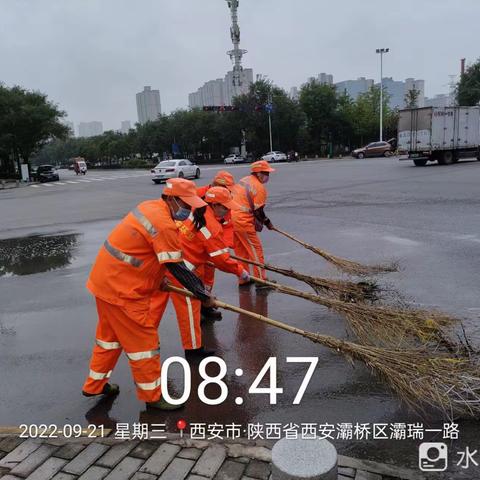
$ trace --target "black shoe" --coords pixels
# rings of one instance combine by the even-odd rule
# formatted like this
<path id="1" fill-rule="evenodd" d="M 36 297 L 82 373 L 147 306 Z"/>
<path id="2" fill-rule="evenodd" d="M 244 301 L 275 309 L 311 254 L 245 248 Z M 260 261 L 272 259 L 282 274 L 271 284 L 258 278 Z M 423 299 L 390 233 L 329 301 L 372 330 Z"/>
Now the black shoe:
<path id="1" fill-rule="evenodd" d="M 147 409 L 154 409 L 168 411 L 177 410 L 182 408 L 186 405 L 183 403 L 178 405 L 174 405 L 168 402 L 161 396 L 159 400 L 155 402 L 146 402 L 146 405 Z"/>
<path id="2" fill-rule="evenodd" d="M 114 384 L 106 383 L 101 393 L 97 394 L 93 394 L 83 391 L 82 392 L 83 395 L 87 397 L 96 397 L 101 395 L 108 396 L 115 396 L 119 394 L 120 392 L 119 386 L 116 384 Z"/>
<path id="3" fill-rule="evenodd" d="M 203 347 L 202 347 L 195 349 L 185 350 L 185 358 L 188 360 L 194 361 L 202 359 L 211 356 L 215 355 L 215 351 L 213 350 L 208 350 Z"/>
<path id="4" fill-rule="evenodd" d="M 205 321 L 209 320 L 214 321 L 220 321 L 222 318 L 222 313 L 214 308 L 212 307 L 203 307 L 202 305 L 201 312 L 201 321 Z"/>

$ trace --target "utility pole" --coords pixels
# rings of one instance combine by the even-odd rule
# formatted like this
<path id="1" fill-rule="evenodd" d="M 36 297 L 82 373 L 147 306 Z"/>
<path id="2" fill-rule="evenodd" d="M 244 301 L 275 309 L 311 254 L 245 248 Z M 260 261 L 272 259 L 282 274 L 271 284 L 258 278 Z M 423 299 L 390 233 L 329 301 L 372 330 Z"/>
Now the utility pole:
<path id="1" fill-rule="evenodd" d="M 381 55 L 380 56 L 380 80 L 381 78 L 380 85 L 380 133 L 379 138 L 380 136 L 380 141 L 383 141 L 383 54 L 387 53 L 389 52 L 389 48 L 382 48 L 380 49 L 376 49 L 376 53 Z"/>
<path id="2" fill-rule="evenodd" d="M 272 130 L 271 117 L 271 113 L 273 108 L 273 104 L 272 93 L 271 90 L 268 95 L 268 102 L 266 106 L 266 109 L 268 113 L 269 131 L 270 151 L 273 151 Z"/>

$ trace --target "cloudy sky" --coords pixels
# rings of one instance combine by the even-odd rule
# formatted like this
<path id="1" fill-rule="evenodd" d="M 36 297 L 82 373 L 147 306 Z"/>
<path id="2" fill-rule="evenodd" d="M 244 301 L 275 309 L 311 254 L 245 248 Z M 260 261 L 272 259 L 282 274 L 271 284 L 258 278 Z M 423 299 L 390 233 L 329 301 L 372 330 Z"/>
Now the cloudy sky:
<path id="1" fill-rule="evenodd" d="M 229 32 L 229 11 L 224 0 L 0 0 L 0 81 L 9 86 L 16 84 L 43 92 L 68 112 L 68 119 L 74 122 L 97 120 L 103 121 L 105 129 L 119 129 L 121 120 L 137 121 L 135 94 L 147 85 L 160 89 L 163 112 L 188 106 L 188 94 L 210 79 L 221 77 L 232 67 L 225 51 L 231 48 Z M 240 0 L 239 18 L 242 35 L 242 47 L 248 50 L 243 65 L 267 76 L 282 88 L 288 89 L 321 72 L 332 73 L 336 82 L 361 76 L 379 79 L 379 59 L 375 52 L 377 47 L 388 47 L 392 50 L 385 59 L 385 75 L 400 79 L 411 77 L 426 79 L 426 96 L 448 92 L 449 75 L 458 74 L 460 58 L 465 57 L 471 62 L 480 56 L 477 38 L 480 0 Z"/>

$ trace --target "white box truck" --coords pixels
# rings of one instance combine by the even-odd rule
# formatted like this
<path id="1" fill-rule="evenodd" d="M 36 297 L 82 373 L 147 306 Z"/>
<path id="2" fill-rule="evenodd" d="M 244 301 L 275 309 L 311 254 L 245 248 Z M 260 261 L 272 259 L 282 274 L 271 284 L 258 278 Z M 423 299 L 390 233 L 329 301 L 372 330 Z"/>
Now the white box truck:
<path id="1" fill-rule="evenodd" d="M 470 158 L 475 157 L 480 161 L 480 107 L 427 107 L 399 111 L 398 136 L 398 151 L 408 153 L 408 157 L 400 159 L 412 159 L 416 166 L 424 166 L 429 162 L 437 161 L 441 165 L 448 165 L 456 162 L 461 158 Z"/>

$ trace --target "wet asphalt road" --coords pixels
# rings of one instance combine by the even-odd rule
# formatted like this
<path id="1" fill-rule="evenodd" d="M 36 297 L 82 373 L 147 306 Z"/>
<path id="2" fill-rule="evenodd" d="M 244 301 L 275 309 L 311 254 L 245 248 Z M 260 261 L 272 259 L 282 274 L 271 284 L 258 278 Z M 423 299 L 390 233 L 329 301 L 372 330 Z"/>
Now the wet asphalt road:
<path id="1" fill-rule="evenodd" d="M 145 172 L 90 172 L 79 184 L 73 173 L 64 171 L 61 185 L 0 191 L 0 426 L 27 423 L 147 422 L 167 424 L 170 431 L 175 431 L 175 422 L 180 416 L 191 422 L 222 423 L 364 423 L 423 422 L 431 427 L 443 424 L 439 414 L 421 418 L 406 411 L 389 391 L 361 365 L 353 367 L 333 352 L 302 339 L 225 311 L 223 321 L 205 327 L 205 343 L 227 362 L 229 395 L 223 406 L 211 407 L 202 406 L 195 393 L 182 414 L 151 414 L 136 398 L 126 359 L 122 356 L 112 378 L 123 390 L 114 403 L 97 404 L 79 394 L 87 370 L 96 322 L 94 302 L 84 287 L 90 267 L 101 244 L 114 224 L 140 201 L 160 195 L 162 187 L 153 184 Z M 394 159 L 319 161 L 280 165 L 270 182 L 269 217 L 280 227 L 335 254 L 368 263 L 399 259 L 402 271 L 380 278 L 381 284 L 400 293 L 402 300 L 422 307 L 435 307 L 462 317 L 472 342 L 480 347 L 480 302 L 478 294 L 480 259 L 480 163 L 473 161 L 446 167 L 430 166 L 422 169 Z M 235 277 L 222 273 L 217 276 L 216 294 L 220 299 L 309 330 L 350 339 L 343 319 L 319 306 L 277 293 L 238 292 Z M 261 233 L 268 261 L 319 276 L 340 276 L 319 257 L 273 232 Z M 392 463 L 416 466 L 418 441 L 339 441 L 334 442 L 342 452 Z M 248 388 L 269 356 L 277 356 L 279 367 L 279 385 L 285 389 L 276 405 L 269 405 L 267 395 L 248 395 Z M 162 358 L 183 354 L 173 311 L 169 306 L 160 328 Z M 285 364 L 286 356 L 319 356 L 319 364 L 300 405 L 291 405 L 306 369 L 303 365 Z M 478 422 L 462 422 L 460 440 L 451 445 L 452 454 L 462 446 L 478 447 Z M 221 166 L 204 168 L 200 184 L 207 183 Z M 181 375 L 177 368 L 171 371 L 173 390 L 181 390 Z M 247 166 L 229 168 L 237 179 L 246 174 Z M 428 433 L 425 441 L 441 441 L 440 437 Z M 305 288 L 291 280 L 274 276 L 277 280 Z M 239 378 L 233 372 L 241 367 L 245 374 Z M 235 405 L 235 397 L 243 397 L 243 406 Z M 198 385 L 198 375 L 193 372 L 193 386 Z M 454 478 L 472 478 L 459 472 Z"/>

